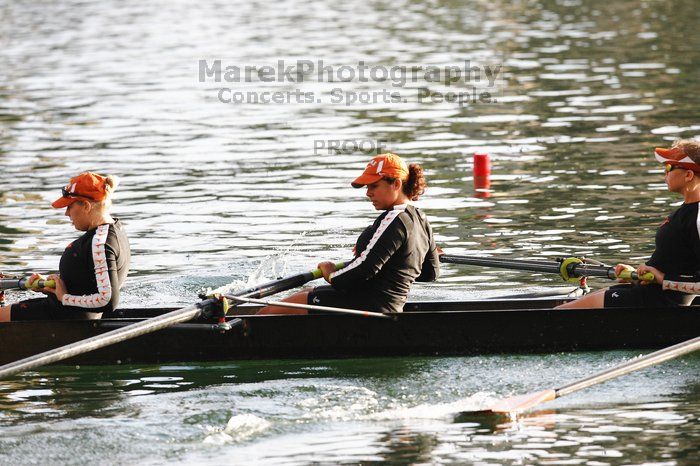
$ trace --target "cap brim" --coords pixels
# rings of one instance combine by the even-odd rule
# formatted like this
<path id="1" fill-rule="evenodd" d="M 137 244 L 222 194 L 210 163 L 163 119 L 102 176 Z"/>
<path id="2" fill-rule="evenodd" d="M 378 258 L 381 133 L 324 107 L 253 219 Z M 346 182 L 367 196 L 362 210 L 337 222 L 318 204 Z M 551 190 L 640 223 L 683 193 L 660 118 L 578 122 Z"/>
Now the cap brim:
<path id="1" fill-rule="evenodd" d="M 675 162 L 679 162 L 676 160 L 671 158 L 670 155 L 674 152 L 670 149 L 660 148 L 655 148 L 655 158 L 658 162 L 662 163 Z"/>
<path id="2" fill-rule="evenodd" d="M 72 197 L 70 197 L 62 196 L 55 201 L 51 204 L 53 208 L 61 208 L 66 207 L 79 200 L 79 199 Z"/>
<path id="3" fill-rule="evenodd" d="M 698 166 L 691 158 L 682 153 L 678 156 L 678 151 L 675 149 L 655 148 L 655 157 L 658 162 L 663 163 L 671 163 L 684 166 Z"/>
<path id="4" fill-rule="evenodd" d="M 355 188 L 359 188 L 376 182 L 382 179 L 382 175 L 376 174 L 363 174 L 356 179 L 350 184 Z"/>

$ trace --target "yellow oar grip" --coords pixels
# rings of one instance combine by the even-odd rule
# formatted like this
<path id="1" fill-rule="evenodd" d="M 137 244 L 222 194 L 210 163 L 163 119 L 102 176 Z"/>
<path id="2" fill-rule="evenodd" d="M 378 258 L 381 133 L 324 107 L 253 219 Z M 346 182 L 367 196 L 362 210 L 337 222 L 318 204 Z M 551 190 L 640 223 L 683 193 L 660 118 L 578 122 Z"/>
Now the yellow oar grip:
<path id="1" fill-rule="evenodd" d="M 627 269 L 624 269 L 618 276 L 618 278 L 630 280 L 640 280 L 650 282 L 655 282 L 655 278 L 653 273 L 649 272 L 646 273 L 641 276 L 637 276 L 636 271 Z"/>
<path id="2" fill-rule="evenodd" d="M 617 276 L 619 278 L 623 279 L 632 280 L 632 274 L 633 270 L 625 269 L 626 270 L 622 270 Z"/>
<path id="3" fill-rule="evenodd" d="M 321 269 L 317 269 L 312 272 L 314 279 L 323 278 L 323 275 Z M 335 263 L 336 270 L 342 269 L 346 266 L 345 262 L 339 262 Z"/>
<path id="4" fill-rule="evenodd" d="M 53 280 L 46 280 L 41 279 L 34 281 L 30 287 L 27 287 L 27 289 L 35 291 L 39 290 L 43 288 L 55 288 L 55 281 Z"/>

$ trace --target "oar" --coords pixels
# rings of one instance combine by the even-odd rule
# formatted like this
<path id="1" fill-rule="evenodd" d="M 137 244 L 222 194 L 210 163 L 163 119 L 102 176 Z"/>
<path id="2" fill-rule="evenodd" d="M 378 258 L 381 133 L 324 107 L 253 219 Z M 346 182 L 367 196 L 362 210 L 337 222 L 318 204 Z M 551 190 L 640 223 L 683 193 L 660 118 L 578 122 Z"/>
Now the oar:
<path id="1" fill-rule="evenodd" d="M 208 298 L 196 304 L 114 330 L 80 341 L 1 366 L 0 367 L 0 378 L 7 377 L 29 369 L 53 363 L 123 341 L 160 330 L 179 323 L 191 320 L 200 316 L 205 308 L 219 302 L 218 298 Z M 267 296 L 302 285 L 309 281 L 322 277 L 321 269 L 295 275 L 263 284 L 235 293 L 236 296 L 241 296 L 259 298 Z"/>
<path id="2" fill-rule="evenodd" d="M 359 315 L 367 317 L 371 317 L 389 319 L 393 319 L 393 317 L 382 313 L 333 307 L 293 303 L 278 301 L 270 301 L 250 298 L 232 295 L 223 295 L 225 298 L 240 302 L 260 304 L 271 306 L 276 306 L 300 309 L 324 311 L 346 314 Z"/>
<path id="3" fill-rule="evenodd" d="M 54 280 L 48 280 L 40 279 L 33 282 L 31 286 L 28 285 L 30 277 L 24 277 L 22 278 L 0 278 L 0 291 L 10 290 L 10 289 L 33 290 L 39 290 L 43 288 L 55 288 L 55 284 Z"/>
<path id="4" fill-rule="evenodd" d="M 577 258 L 567 258 L 554 261 L 546 261 L 507 259 L 486 257 L 464 256 L 444 254 L 440 257 L 440 262 L 490 267 L 558 274 L 565 280 L 575 282 L 582 277 L 599 277 L 611 279 L 643 280 L 650 282 L 654 282 L 654 275 L 649 272 L 640 277 L 635 270 L 624 270 L 617 276 L 614 267 L 588 264 Z"/>
<path id="5" fill-rule="evenodd" d="M 695 338 L 631 360 L 595 374 L 558 388 L 551 388 L 525 395 L 516 396 L 499 401 L 486 410 L 460 413 L 460 418 L 472 415 L 513 415 L 530 409 L 540 404 L 612 379 L 692 352 L 700 349 L 700 337 Z"/>

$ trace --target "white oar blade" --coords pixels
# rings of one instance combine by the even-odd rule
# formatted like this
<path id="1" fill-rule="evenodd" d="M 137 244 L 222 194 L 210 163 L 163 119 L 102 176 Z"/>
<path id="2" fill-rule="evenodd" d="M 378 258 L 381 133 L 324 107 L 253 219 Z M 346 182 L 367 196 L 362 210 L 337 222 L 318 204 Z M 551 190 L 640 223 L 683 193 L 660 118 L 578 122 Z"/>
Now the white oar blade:
<path id="1" fill-rule="evenodd" d="M 542 403 L 556 399 L 556 393 L 554 389 L 548 389 L 542 391 L 524 395 L 520 395 L 501 400 L 489 408 L 489 411 L 500 414 L 514 414 L 526 411 Z"/>
<path id="2" fill-rule="evenodd" d="M 501 400 L 483 410 L 460 412 L 455 418 L 456 422 L 465 422 L 474 420 L 476 418 L 480 419 L 485 418 L 501 419 L 506 418 L 514 419 L 517 414 L 528 410 L 542 403 L 556 399 L 556 392 L 553 388 L 542 391 L 528 394 L 515 396 Z"/>

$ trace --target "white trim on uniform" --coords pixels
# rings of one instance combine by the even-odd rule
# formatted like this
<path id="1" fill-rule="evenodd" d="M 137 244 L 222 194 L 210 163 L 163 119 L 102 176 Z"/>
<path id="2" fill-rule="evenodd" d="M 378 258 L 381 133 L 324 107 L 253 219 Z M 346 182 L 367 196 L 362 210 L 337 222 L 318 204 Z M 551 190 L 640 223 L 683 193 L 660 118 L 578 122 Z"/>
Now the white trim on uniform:
<path id="1" fill-rule="evenodd" d="M 700 283 L 688 282 L 678 282 L 674 281 L 664 280 L 663 283 L 662 289 L 665 290 L 679 291 L 684 293 L 693 294 L 700 294 Z"/>
<path id="2" fill-rule="evenodd" d="M 98 308 L 106 306 L 110 302 L 112 295 L 112 290 L 108 271 L 105 246 L 109 231 L 109 223 L 98 226 L 92 240 L 92 256 L 94 264 L 95 276 L 97 287 L 97 293 L 90 295 L 84 295 L 80 296 L 65 294 L 62 300 L 62 305 L 86 308 Z"/>
<path id="3" fill-rule="evenodd" d="M 392 221 L 400 215 L 406 208 L 408 204 L 401 204 L 399 205 L 395 205 L 392 210 L 388 212 L 384 219 L 381 221 L 379 226 L 370 240 L 365 250 L 360 255 L 360 256 L 353 261 L 346 267 L 330 274 L 329 277 L 332 281 L 333 278 L 356 268 L 366 260 L 368 254 L 372 248 Z"/>

